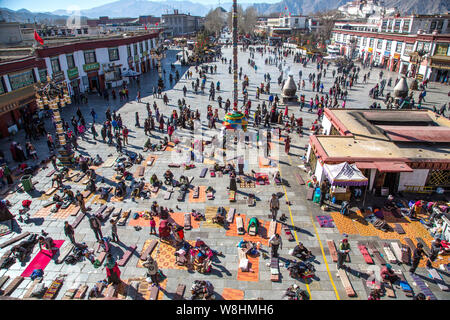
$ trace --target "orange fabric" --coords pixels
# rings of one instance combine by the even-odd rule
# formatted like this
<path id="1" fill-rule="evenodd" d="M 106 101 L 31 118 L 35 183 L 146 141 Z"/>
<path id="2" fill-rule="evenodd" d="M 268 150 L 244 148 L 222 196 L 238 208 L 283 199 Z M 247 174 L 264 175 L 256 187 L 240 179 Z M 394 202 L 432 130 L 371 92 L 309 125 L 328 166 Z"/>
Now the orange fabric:
<path id="1" fill-rule="evenodd" d="M 189 203 L 202 203 L 206 201 L 206 186 L 199 186 L 199 197 L 197 198 L 193 198 L 194 192 L 194 190 L 190 190 L 189 193 Z"/>
<path id="2" fill-rule="evenodd" d="M 251 257 L 247 255 L 247 259 L 249 260 L 249 267 L 251 271 L 247 272 L 243 272 L 239 269 L 238 268 L 237 280 L 242 281 L 247 281 L 258 282 L 259 280 L 259 257 Z"/>
<path id="3" fill-rule="evenodd" d="M 244 291 L 235 289 L 228 288 L 224 288 L 222 294 L 222 298 L 225 300 L 243 300 L 244 298 Z"/>

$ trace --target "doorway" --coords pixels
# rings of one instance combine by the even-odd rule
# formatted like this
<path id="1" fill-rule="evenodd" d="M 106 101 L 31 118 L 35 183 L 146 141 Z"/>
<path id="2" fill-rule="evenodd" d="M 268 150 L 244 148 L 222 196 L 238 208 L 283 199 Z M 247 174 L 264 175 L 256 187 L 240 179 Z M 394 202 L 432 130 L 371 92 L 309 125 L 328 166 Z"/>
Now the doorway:
<path id="1" fill-rule="evenodd" d="M 395 172 L 387 172 L 385 176 L 383 187 L 388 188 L 389 188 L 389 193 L 392 194 L 397 192 L 399 179 L 399 173 Z"/>

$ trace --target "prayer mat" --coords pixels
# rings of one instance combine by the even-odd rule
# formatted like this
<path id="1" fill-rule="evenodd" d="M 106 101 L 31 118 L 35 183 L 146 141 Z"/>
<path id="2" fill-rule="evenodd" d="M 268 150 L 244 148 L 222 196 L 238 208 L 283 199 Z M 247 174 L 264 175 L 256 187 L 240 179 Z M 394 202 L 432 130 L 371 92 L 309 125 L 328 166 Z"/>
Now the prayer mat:
<path id="1" fill-rule="evenodd" d="M 42 249 L 28 265 L 21 275 L 23 277 L 29 277 L 32 273 L 34 269 L 40 269 L 44 270 L 45 268 L 49 263 L 51 261 L 54 254 L 51 251 Z M 64 242 L 64 240 L 54 240 L 54 243 L 56 248 L 60 248 Z"/>
<path id="2" fill-rule="evenodd" d="M 117 157 L 110 157 L 105 160 L 105 162 L 100 166 L 106 168 L 112 167 L 115 163 L 117 159 Z"/>
<path id="3" fill-rule="evenodd" d="M 244 298 L 244 291 L 236 289 L 226 288 L 224 288 L 222 293 L 221 295 L 224 300 L 243 300 Z"/>
<path id="4" fill-rule="evenodd" d="M 56 212 L 51 215 L 51 218 L 54 219 L 66 219 L 70 216 L 76 216 L 79 212 L 81 210 L 80 207 L 76 206 L 72 203 L 70 206 L 65 209 L 60 209 Z"/>
<path id="5" fill-rule="evenodd" d="M 271 221 L 267 221 L 259 219 L 258 218 L 259 223 L 258 232 L 255 236 L 249 235 L 247 232 L 247 227 L 245 227 L 246 233 L 242 236 L 245 241 L 251 241 L 256 243 L 259 242 L 263 245 L 268 246 L 269 242 L 269 230 Z M 248 226 L 250 220 L 251 219 L 246 217 L 242 219 L 244 220 L 244 226 Z M 279 223 L 276 223 L 277 228 Z"/>
<path id="6" fill-rule="evenodd" d="M 269 158 L 259 157 L 258 156 L 258 160 L 259 168 L 271 168 L 270 161 L 270 159 Z"/>
<path id="7" fill-rule="evenodd" d="M 256 173 L 255 176 L 256 184 L 259 185 L 270 185 L 269 177 L 268 174 L 260 173 Z M 261 180 L 262 179 L 264 180 Z"/>
<path id="8" fill-rule="evenodd" d="M 205 210 L 205 221 L 202 222 L 201 227 L 210 228 L 216 228 L 220 229 L 223 228 L 223 225 L 217 223 L 213 223 L 212 220 L 216 215 L 217 213 L 218 207 L 206 207 Z M 229 211 L 229 207 L 224 207 L 227 213 Z M 193 221 L 194 219 L 190 220 Z"/>
<path id="9" fill-rule="evenodd" d="M 242 269 L 238 268 L 237 276 L 237 280 L 240 281 L 245 281 L 258 282 L 259 280 L 259 257 L 252 257 L 248 255 L 247 254 L 247 258 L 249 261 L 249 270 L 251 270 L 252 271 L 244 272 L 240 270 Z"/>
<path id="10" fill-rule="evenodd" d="M 327 215 L 322 215 L 324 216 L 316 216 L 316 218 L 320 226 L 320 227 L 325 228 L 334 228 L 333 219 L 332 217 Z"/>
<path id="11" fill-rule="evenodd" d="M 53 206 L 52 204 L 52 206 L 44 207 L 40 208 L 37 212 L 32 215 L 34 219 L 35 218 L 45 218 L 52 214 L 51 210 Z M 60 208 L 59 210 L 61 210 Z"/>
<path id="12" fill-rule="evenodd" d="M 198 198 L 194 198 L 194 190 L 190 190 L 189 193 L 189 203 L 204 203 L 206 200 L 206 186 L 199 186 L 199 194 Z"/>

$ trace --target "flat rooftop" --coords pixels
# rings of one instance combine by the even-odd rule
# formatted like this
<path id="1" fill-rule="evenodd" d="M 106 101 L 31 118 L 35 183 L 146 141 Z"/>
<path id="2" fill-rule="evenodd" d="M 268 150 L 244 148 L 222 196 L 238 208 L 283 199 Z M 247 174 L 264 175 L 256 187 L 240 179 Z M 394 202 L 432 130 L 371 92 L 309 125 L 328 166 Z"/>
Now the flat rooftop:
<path id="1" fill-rule="evenodd" d="M 339 131 L 346 134 L 342 135 L 315 136 L 328 158 L 335 158 L 380 159 L 405 159 L 421 161 L 428 160 L 435 160 L 450 161 L 450 120 L 436 115 L 432 112 L 427 110 L 401 110 L 397 111 L 383 110 L 368 111 L 367 109 L 326 109 L 325 115 Z"/>

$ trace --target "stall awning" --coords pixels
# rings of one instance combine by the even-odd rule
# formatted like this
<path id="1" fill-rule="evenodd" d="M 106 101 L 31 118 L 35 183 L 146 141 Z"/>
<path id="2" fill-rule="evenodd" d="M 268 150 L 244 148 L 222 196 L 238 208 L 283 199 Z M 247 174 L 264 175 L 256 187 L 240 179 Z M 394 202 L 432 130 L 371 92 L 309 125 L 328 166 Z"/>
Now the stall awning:
<path id="1" fill-rule="evenodd" d="M 330 182 L 332 186 L 363 186 L 368 184 L 368 180 L 357 167 L 353 164 L 349 164 L 346 162 L 332 165 L 328 164 L 324 164 L 324 172 L 326 176 Z"/>
<path id="2" fill-rule="evenodd" d="M 355 166 L 356 165 L 358 169 L 362 170 L 363 169 L 377 169 L 377 168 L 373 162 L 355 162 Z"/>
<path id="3" fill-rule="evenodd" d="M 410 167 L 404 162 L 374 162 L 375 165 L 379 172 L 413 172 L 413 169 Z"/>

